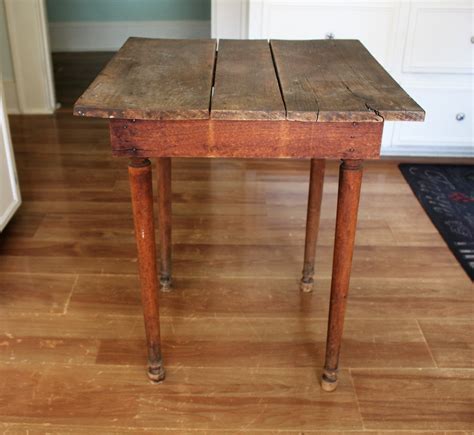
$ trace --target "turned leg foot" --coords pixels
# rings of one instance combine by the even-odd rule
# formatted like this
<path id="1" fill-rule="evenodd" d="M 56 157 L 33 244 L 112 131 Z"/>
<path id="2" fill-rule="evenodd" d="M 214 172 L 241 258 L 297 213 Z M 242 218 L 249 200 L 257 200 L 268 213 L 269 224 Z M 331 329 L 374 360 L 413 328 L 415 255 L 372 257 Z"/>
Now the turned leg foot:
<path id="1" fill-rule="evenodd" d="M 165 372 L 162 361 L 161 360 L 156 362 L 148 364 L 148 371 L 147 373 L 150 380 L 155 383 L 161 383 L 165 378 Z"/>
<path id="2" fill-rule="evenodd" d="M 160 290 L 163 292 L 170 292 L 172 289 L 172 284 L 171 277 L 169 276 L 160 276 Z"/>
<path id="3" fill-rule="evenodd" d="M 336 371 L 332 371 L 324 370 L 324 371 L 321 378 L 321 386 L 323 390 L 327 392 L 331 392 L 335 390 L 337 388 L 338 382 L 337 373 Z"/>
<path id="4" fill-rule="evenodd" d="M 312 292 L 314 283 L 314 279 L 311 277 L 305 277 L 303 276 L 300 282 L 300 290 L 305 293 L 309 293 Z"/>

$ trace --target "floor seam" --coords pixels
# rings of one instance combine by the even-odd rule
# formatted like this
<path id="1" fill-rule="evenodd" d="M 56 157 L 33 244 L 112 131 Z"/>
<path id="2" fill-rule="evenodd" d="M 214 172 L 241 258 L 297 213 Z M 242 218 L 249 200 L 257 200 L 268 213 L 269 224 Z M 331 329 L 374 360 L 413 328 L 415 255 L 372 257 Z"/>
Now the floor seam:
<path id="1" fill-rule="evenodd" d="M 347 368 L 353 389 L 358 411 L 360 417 L 362 428 L 362 430 L 366 430 L 364 419 L 361 411 L 360 402 L 357 393 L 354 379 L 352 375 L 352 368 Z"/>
<path id="2" fill-rule="evenodd" d="M 433 362 L 434 366 L 434 368 L 439 368 L 439 367 L 433 354 L 431 349 L 419 322 L 417 318 L 414 319 L 417 325 L 424 342 L 426 346 L 430 356 Z"/>

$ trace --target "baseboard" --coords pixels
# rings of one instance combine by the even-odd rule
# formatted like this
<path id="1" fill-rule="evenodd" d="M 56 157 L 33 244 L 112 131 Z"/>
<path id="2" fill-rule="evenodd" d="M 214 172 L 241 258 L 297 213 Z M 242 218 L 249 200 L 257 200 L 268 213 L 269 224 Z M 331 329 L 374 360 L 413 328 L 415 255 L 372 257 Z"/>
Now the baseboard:
<path id="1" fill-rule="evenodd" d="M 436 145 L 438 146 L 418 145 L 409 146 L 403 145 L 405 146 L 397 146 L 383 147 L 381 152 L 382 156 L 407 157 L 444 157 L 467 158 L 474 158 L 474 151 L 473 147 L 469 145 L 461 146 L 444 146 Z"/>
<path id="2" fill-rule="evenodd" d="M 58 22 L 49 24 L 51 48 L 53 52 L 66 51 L 114 51 L 120 48 L 129 36 L 133 36 L 157 38 L 208 38 L 210 34 L 210 21 L 182 20 L 180 21 L 135 21 L 113 22 Z"/>
<path id="3" fill-rule="evenodd" d="M 5 97 L 6 109 L 8 114 L 20 114 L 20 109 L 17 94 L 15 81 L 11 80 L 3 80 L 3 86 Z"/>

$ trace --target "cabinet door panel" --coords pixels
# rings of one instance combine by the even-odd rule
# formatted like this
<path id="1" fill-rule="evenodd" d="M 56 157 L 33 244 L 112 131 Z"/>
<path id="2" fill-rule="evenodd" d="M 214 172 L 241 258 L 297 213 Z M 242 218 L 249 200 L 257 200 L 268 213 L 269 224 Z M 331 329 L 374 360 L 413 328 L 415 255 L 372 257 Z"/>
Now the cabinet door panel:
<path id="1" fill-rule="evenodd" d="M 426 109 L 426 118 L 424 123 L 399 123 L 395 126 L 392 146 L 399 148 L 404 148 L 409 153 L 411 147 L 427 147 L 433 150 L 435 156 L 437 147 L 440 154 L 449 155 L 463 154 L 474 158 L 474 150 L 473 133 L 474 127 L 473 92 L 471 88 L 416 87 L 406 86 L 407 91 Z"/>
<path id="2" fill-rule="evenodd" d="M 445 3 L 435 2 L 414 2 L 411 7 L 405 56 L 403 68 L 405 72 L 454 73 L 469 73 L 473 71 L 474 42 L 473 38 L 474 18 L 474 9 L 470 1 L 454 1 Z"/>
<path id="3" fill-rule="evenodd" d="M 267 0 L 263 2 L 251 2 L 249 14 L 250 20 L 249 38 L 291 39 L 322 39 L 326 38 L 349 39 L 359 39 L 369 50 L 386 68 L 390 70 L 390 60 L 393 49 L 393 41 L 392 36 L 396 31 L 399 9 L 398 3 L 392 1 L 358 2 L 346 2 L 336 1 L 328 2 L 296 0 Z"/>

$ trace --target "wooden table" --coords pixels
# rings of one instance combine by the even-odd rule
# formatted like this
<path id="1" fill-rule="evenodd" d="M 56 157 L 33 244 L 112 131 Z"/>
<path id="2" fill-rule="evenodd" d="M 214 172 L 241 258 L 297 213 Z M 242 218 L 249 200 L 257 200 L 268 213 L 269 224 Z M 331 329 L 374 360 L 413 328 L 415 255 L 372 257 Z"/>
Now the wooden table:
<path id="1" fill-rule="evenodd" d="M 379 158 L 384 121 L 422 121 L 425 113 L 386 72 L 358 40 L 269 41 L 220 40 L 218 46 L 215 40 L 169 40 L 130 38 L 76 103 L 74 115 L 109 118 L 112 154 L 130 158 L 129 175 L 138 252 L 140 281 L 148 351 L 148 377 L 157 383 L 165 378 L 160 341 L 158 287 L 153 210 L 152 177 L 150 157 L 157 157 L 159 204 L 160 282 L 162 291 L 171 290 L 171 157 L 274 158 L 311 159 L 305 250 L 301 291 L 312 291 L 316 246 L 324 175 L 325 159 L 341 159 L 326 357 L 322 381 L 323 390 L 330 391 L 336 389 L 338 364 L 356 229 L 363 160 Z"/>

